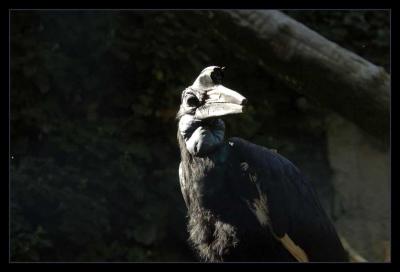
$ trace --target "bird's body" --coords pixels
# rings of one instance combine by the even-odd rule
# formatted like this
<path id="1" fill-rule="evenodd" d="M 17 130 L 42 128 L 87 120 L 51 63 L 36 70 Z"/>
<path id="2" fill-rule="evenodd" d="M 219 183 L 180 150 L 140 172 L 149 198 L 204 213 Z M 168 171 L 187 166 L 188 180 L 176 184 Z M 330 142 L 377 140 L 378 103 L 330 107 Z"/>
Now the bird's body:
<path id="1" fill-rule="evenodd" d="M 178 140 L 181 152 L 181 162 L 179 168 L 179 175 L 182 192 L 188 211 L 189 218 L 188 227 L 191 242 L 202 260 L 215 262 L 222 261 L 257 261 L 280 262 L 303 261 L 348 261 L 344 251 L 333 226 L 324 212 L 311 186 L 293 164 L 282 156 L 268 149 L 251 143 L 239 138 L 231 138 L 225 142 L 224 137 L 225 125 L 219 117 L 225 114 L 238 113 L 237 105 L 244 105 L 245 98 L 230 90 L 221 89 L 218 100 L 212 100 L 207 93 L 216 89 L 215 88 L 189 89 L 182 95 L 183 105 L 178 116 L 179 120 Z M 187 99 L 193 99 L 192 94 L 199 100 L 193 104 Z M 211 67 L 211 79 L 213 74 L 217 67 Z M 212 103 L 217 103 L 218 110 L 214 110 Z M 235 107 L 230 107 L 230 103 L 236 103 Z M 206 107 L 208 116 L 203 114 Z M 216 84 L 219 89 L 223 85 Z M 222 111 L 220 103 L 224 103 Z M 210 71 L 205 75 L 210 77 Z"/>

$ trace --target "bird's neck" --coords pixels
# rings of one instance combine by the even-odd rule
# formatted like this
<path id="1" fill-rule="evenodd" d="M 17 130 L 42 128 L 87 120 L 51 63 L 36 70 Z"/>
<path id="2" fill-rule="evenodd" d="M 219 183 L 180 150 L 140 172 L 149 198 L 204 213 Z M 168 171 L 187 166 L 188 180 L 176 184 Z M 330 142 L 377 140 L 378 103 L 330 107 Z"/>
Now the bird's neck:
<path id="1" fill-rule="evenodd" d="M 206 164 L 207 161 L 212 161 L 214 166 L 216 164 L 221 164 L 225 162 L 227 155 L 227 150 L 226 143 L 223 141 L 217 144 L 219 146 L 207 154 L 205 154 L 201 156 L 196 156 L 192 154 L 188 151 L 186 143 L 183 137 L 179 131 L 178 130 L 177 137 L 181 155 L 181 160 L 185 165 Z"/>
<path id="2" fill-rule="evenodd" d="M 187 184 L 191 189 L 200 205 L 203 206 L 202 202 L 208 197 L 219 193 L 224 187 L 225 180 L 223 177 L 225 173 L 224 168 L 228 155 L 227 144 L 223 143 L 215 150 L 211 153 L 201 157 L 192 155 L 186 148 L 185 142 L 181 134 L 178 131 L 178 138 L 181 154 L 181 161 L 182 173 Z"/>
<path id="3" fill-rule="evenodd" d="M 178 129 L 184 141 L 183 142 L 187 151 L 192 155 L 196 157 L 204 157 L 209 156 L 222 144 L 224 140 L 225 128 L 225 124 L 221 119 L 217 119 L 199 120 L 195 118 L 191 115 L 184 115 L 179 119 Z"/>

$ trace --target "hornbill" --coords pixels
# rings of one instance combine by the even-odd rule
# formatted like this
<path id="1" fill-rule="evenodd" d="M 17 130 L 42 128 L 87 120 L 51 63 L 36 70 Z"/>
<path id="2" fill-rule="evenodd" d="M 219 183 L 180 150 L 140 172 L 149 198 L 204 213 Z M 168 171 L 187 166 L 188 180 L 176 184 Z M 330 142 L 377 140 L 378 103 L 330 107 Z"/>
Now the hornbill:
<path id="1" fill-rule="evenodd" d="M 180 109 L 177 114 L 178 126 L 177 136 L 181 154 L 181 161 L 179 167 L 179 179 L 184 201 L 188 210 L 188 224 L 189 240 L 202 261 L 218 262 L 227 261 L 308 262 L 306 261 L 339 262 L 348 261 L 348 256 L 344 250 L 333 225 L 323 210 L 311 185 L 303 176 L 297 167 L 278 153 L 240 138 L 231 138 L 224 141 L 225 127 L 224 122 L 220 117 L 232 114 L 242 113 L 247 100 L 242 95 L 222 85 L 222 80 L 224 67 L 211 66 L 204 69 L 196 79 L 193 84 L 182 92 Z"/>

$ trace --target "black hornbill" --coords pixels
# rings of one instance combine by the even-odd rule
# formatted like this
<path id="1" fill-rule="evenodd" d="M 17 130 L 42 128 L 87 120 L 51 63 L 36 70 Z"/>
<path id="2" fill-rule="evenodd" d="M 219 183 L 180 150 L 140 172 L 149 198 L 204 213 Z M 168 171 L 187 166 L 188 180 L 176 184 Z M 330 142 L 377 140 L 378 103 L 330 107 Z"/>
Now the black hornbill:
<path id="1" fill-rule="evenodd" d="M 333 225 L 323 210 L 311 185 L 291 162 L 277 153 L 239 138 L 224 140 L 225 126 L 220 117 L 231 114 L 241 113 L 246 102 L 246 98 L 234 91 L 223 86 L 222 81 L 224 67 L 210 66 L 203 70 L 192 85 L 183 91 L 180 108 L 176 118 L 179 120 L 177 136 L 181 153 L 181 162 L 179 166 L 179 176 L 182 193 L 188 210 L 188 222 L 189 240 L 203 261 L 219 262 L 224 261 L 261 261 L 284 262 L 330 261 L 341 262 L 349 261 L 347 255 L 343 248 Z"/>

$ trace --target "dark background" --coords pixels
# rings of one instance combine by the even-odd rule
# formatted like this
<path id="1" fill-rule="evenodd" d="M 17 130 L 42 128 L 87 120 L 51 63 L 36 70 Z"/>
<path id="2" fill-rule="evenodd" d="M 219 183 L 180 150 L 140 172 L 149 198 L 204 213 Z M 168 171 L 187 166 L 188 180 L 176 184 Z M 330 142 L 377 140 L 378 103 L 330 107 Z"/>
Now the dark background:
<path id="1" fill-rule="evenodd" d="M 257 58 L 257 52 L 250 52 L 223 34 L 231 30 L 223 13 L 207 11 L 26 11 L 12 10 L 11 15 L 11 152 L 10 156 L 11 216 L 11 261 L 191 261 L 196 260 L 187 244 L 185 209 L 178 182 L 179 152 L 176 139 L 176 124 L 175 115 L 179 107 L 181 91 L 192 83 L 202 69 L 210 65 L 226 65 L 225 85 L 239 92 L 248 98 L 250 106 L 247 114 L 227 118 L 227 135 L 240 137 L 277 150 L 296 164 L 316 187 L 324 206 L 334 221 L 336 216 L 332 207 L 332 199 L 335 193 L 331 185 L 332 171 L 328 162 L 324 120 L 327 110 L 316 102 L 308 100 L 265 72 Z M 389 11 L 291 11 L 284 12 L 331 40 L 389 71 Z M 239 37 L 246 37 L 247 33 L 238 33 Z"/>

